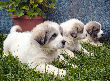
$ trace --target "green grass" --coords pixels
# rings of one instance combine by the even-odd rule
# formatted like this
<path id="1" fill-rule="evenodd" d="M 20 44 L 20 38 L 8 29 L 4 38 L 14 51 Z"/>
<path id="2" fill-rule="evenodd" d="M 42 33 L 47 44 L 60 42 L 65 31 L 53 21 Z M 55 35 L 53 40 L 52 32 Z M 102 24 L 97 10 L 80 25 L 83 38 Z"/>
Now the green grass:
<path id="1" fill-rule="evenodd" d="M 53 65 L 58 66 L 56 67 L 62 68 L 66 70 L 67 70 L 67 74 L 64 79 L 61 80 L 64 81 L 71 81 L 76 80 L 81 81 L 85 80 L 89 81 L 93 80 L 108 81 L 110 80 L 110 40 L 105 40 L 107 41 L 103 41 L 103 46 L 99 47 L 95 47 L 89 44 L 83 44 L 84 47 L 89 51 L 94 53 L 96 55 L 93 57 L 89 57 L 82 52 L 79 52 L 75 53 L 78 58 L 79 59 L 70 59 L 69 57 L 65 56 L 66 60 L 70 63 L 73 64 L 75 64 L 79 67 L 76 69 L 74 69 L 67 65 L 62 65 L 64 64 L 58 62 L 53 62 Z M 28 69 L 30 68 L 26 65 L 19 62 L 17 58 L 14 58 L 11 54 L 7 57 L 4 57 L 3 59 L 3 42 L 6 37 L 5 35 L 1 34 L 0 35 L 0 81 L 18 81 L 16 80 L 24 81 L 22 80 L 29 81 L 33 80 L 38 81 L 59 81 L 59 77 L 54 78 L 54 76 L 52 75 L 42 74 L 38 72 L 36 72 L 32 69 Z"/>

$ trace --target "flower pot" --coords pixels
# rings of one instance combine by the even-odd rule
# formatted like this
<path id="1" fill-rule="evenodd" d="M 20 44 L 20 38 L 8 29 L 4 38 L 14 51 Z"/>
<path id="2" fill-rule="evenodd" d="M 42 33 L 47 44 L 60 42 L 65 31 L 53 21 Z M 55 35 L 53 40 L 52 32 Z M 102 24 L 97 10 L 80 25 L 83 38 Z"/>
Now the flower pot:
<path id="1" fill-rule="evenodd" d="M 43 18 L 40 16 L 35 17 L 31 19 L 30 19 L 28 15 L 26 15 L 19 17 L 15 15 L 11 15 L 11 18 L 13 18 L 14 25 L 19 25 L 22 29 L 23 30 L 19 32 L 31 31 L 36 25 L 37 25 L 43 22 Z"/>

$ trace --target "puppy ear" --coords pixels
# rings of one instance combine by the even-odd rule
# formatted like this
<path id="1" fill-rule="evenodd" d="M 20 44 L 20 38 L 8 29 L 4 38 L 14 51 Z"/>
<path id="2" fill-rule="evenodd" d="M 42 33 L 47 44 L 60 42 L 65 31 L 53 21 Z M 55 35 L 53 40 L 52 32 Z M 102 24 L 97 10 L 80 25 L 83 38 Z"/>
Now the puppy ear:
<path id="1" fill-rule="evenodd" d="M 42 33 L 38 32 L 40 33 L 36 36 L 35 40 L 41 45 L 44 45 L 46 43 L 47 39 L 47 32 L 40 32 Z"/>
<path id="2" fill-rule="evenodd" d="M 76 38 L 77 37 L 78 29 L 79 28 L 73 28 L 75 29 L 71 31 L 70 34 L 73 38 Z"/>
<path id="3" fill-rule="evenodd" d="M 71 33 L 70 35 L 75 38 L 77 37 L 77 33 Z"/>
<path id="4" fill-rule="evenodd" d="M 87 32 L 87 33 L 91 35 L 92 33 L 92 29 L 88 29 Z"/>
<path id="5" fill-rule="evenodd" d="M 88 29 L 87 32 L 88 34 L 92 35 L 93 31 L 95 27 L 93 25 L 92 29 Z"/>
<path id="6" fill-rule="evenodd" d="M 71 33 L 70 31 L 70 35 L 74 38 L 78 37 L 77 36 L 77 30 L 75 31 L 74 29 Z"/>

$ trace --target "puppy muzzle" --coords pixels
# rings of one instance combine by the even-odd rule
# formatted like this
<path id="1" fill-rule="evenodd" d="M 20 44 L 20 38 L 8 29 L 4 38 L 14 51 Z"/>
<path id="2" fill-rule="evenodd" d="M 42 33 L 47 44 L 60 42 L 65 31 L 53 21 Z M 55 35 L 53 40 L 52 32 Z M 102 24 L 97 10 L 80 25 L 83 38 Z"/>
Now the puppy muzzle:
<path id="1" fill-rule="evenodd" d="M 62 42 L 62 48 L 66 47 L 65 46 L 66 41 L 64 40 L 62 40 L 61 44 Z"/>
<path id="2" fill-rule="evenodd" d="M 104 33 L 102 33 L 101 36 L 104 36 Z"/>

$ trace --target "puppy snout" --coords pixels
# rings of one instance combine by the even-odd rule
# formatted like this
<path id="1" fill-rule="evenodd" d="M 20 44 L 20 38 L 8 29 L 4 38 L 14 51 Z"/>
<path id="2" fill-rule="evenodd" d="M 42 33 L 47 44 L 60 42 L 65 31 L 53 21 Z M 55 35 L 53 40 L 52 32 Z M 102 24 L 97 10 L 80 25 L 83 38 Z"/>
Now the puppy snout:
<path id="1" fill-rule="evenodd" d="M 100 34 L 103 36 L 104 34 L 105 33 Z"/>
<path id="2" fill-rule="evenodd" d="M 62 45 L 65 45 L 66 41 L 64 39 L 62 42 Z"/>
<path id="3" fill-rule="evenodd" d="M 87 33 L 86 36 L 87 38 Z"/>

